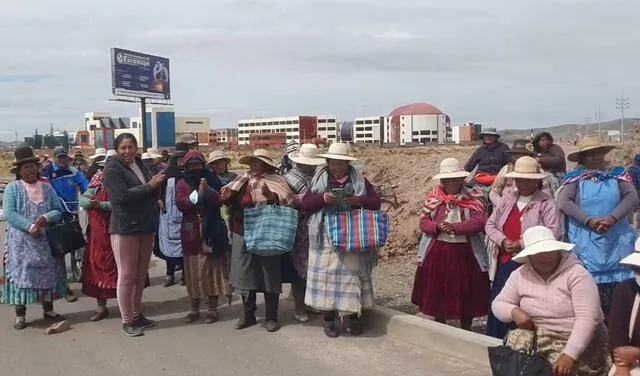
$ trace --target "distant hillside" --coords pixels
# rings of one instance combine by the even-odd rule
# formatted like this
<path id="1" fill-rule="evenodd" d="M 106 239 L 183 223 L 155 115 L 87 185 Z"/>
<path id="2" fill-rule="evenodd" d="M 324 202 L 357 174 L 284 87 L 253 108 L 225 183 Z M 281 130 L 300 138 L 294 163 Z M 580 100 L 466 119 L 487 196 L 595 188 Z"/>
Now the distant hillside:
<path id="1" fill-rule="evenodd" d="M 596 123 L 588 125 L 582 124 L 565 124 L 541 128 L 533 128 L 534 134 L 543 131 L 549 132 L 557 140 L 573 140 L 577 138 L 577 134 L 585 134 L 594 137 L 596 136 L 598 127 Z M 510 141 L 519 138 L 528 138 L 530 134 L 530 129 L 504 129 L 506 130 L 498 130 L 505 140 Z M 636 123 L 640 124 L 640 118 L 626 118 L 624 122 L 624 132 L 626 137 L 633 136 L 640 139 L 640 128 L 636 129 Z M 616 119 L 601 123 L 601 131 L 605 132 L 609 130 L 620 130 L 620 119 Z M 639 131 L 637 135 L 635 131 Z"/>

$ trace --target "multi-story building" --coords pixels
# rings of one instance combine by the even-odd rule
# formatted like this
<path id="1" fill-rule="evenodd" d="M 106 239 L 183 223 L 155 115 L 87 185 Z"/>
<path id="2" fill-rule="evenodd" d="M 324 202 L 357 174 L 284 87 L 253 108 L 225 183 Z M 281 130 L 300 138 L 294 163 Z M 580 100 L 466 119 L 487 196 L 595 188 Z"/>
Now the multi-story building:
<path id="1" fill-rule="evenodd" d="M 210 119 L 205 117 L 191 117 L 175 116 L 175 135 L 176 139 L 185 134 L 189 133 L 195 136 L 201 146 L 206 146 L 210 144 L 209 136 L 210 126 Z"/>
<path id="2" fill-rule="evenodd" d="M 108 149 L 113 147 L 113 142 L 115 135 L 115 131 L 119 129 L 125 129 L 130 127 L 130 119 L 126 117 L 115 117 L 108 113 L 102 112 L 91 112 L 85 114 L 85 130 L 89 133 L 88 142 L 89 143 L 81 142 L 83 144 L 90 145 L 96 148 L 104 148 Z"/>
<path id="3" fill-rule="evenodd" d="M 282 146 L 291 141 L 302 143 L 308 142 L 329 144 L 337 140 L 337 125 L 335 116 L 291 116 L 287 117 L 245 119 L 238 122 L 238 145 L 251 145 L 251 139 L 263 146 Z M 270 133 L 279 135 L 271 136 L 261 135 Z"/>
<path id="4" fill-rule="evenodd" d="M 354 143 L 375 144 L 380 144 L 384 137 L 384 128 L 385 118 L 382 116 L 376 116 L 372 117 L 363 117 L 354 119 L 353 141 Z"/>
<path id="5" fill-rule="evenodd" d="M 209 133 L 209 145 L 214 146 L 219 146 L 231 150 L 235 149 L 238 145 L 238 128 L 225 128 L 223 129 L 211 129 Z"/>
<path id="6" fill-rule="evenodd" d="M 436 107 L 432 105 L 424 103 L 417 103 L 399 107 L 390 113 L 385 122 L 385 143 L 391 143 L 401 145 L 411 144 L 444 143 L 450 141 L 452 136 L 449 116 Z"/>

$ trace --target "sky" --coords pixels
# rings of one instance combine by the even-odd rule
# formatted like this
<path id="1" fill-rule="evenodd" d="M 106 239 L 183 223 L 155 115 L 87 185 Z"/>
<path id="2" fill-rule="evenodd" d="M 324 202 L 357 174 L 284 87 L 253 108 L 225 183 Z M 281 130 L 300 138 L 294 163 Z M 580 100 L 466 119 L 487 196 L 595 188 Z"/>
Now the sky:
<path id="1" fill-rule="evenodd" d="M 417 102 L 432 103 L 450 116 L 453 123 L 476 122 L 499 128 L 526 128 L 569 123 L 582 123 L 600 109 L 604 119 L 618 118 L 615 102 L 622 89 L 631 102 L 626 116 L 640 115 L 640 81 L 638 70 L 640 59 L 640 34 L 637 30 L 640 8 L 639 0 L 458 0 L 449 2 L 429 0 L 135 0 L 45 2 L 38 0 L 9 0 L 0 14 L 0 140 L 30 135 L 35 128 L 82 129 L 85 112 L 109 112 L 119 116 L 136 116 L 139 110 L 136 104 L 111 102 L 110 50 L 113 46 L 170 58 L 171 64 L 171 99 L 177 115 L 210 117 L 213 128 L 234 127 L 239 119 L 264 116 L 333 114 L 340 120 L 351 120 L 356 117 L 385 115 L 400 105 Z"/>

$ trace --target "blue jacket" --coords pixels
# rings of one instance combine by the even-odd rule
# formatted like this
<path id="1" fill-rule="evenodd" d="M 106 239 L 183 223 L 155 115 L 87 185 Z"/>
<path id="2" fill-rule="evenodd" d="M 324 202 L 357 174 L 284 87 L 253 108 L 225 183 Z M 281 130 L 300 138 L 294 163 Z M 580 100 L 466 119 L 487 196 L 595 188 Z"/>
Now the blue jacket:
<path id="1" fill-rule="evenodd" d="M 55 191 L 58 197 L 64 201 L 70 211 L 78 211 L 78 192 L 83 193 L 88 189 L 89 183 L 82 173 L 78 171 L 75 167 L 69 166 L 65 168 L 61 168 L 54 163 L 43 169 L 43 176 L 49 180 Z M 67 212 L 66 211 L 63 205 L 63 212 Z"/>

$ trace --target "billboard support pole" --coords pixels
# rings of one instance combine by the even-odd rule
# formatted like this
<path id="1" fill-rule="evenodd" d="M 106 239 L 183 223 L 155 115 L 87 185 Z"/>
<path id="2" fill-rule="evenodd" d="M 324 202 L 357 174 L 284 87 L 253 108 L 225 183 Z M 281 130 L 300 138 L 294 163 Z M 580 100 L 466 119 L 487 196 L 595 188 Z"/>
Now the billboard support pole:
<path id="1" fill-rule="evenodd" d="M 146 150 L 145 144 L 146 142 L 146 127 L 147 123 L 146 110 L 146 98 L 142 97 L 140 100 L 141 121 L 141 125 L 142 147 L 142 151 L 145 152 Z"/>

